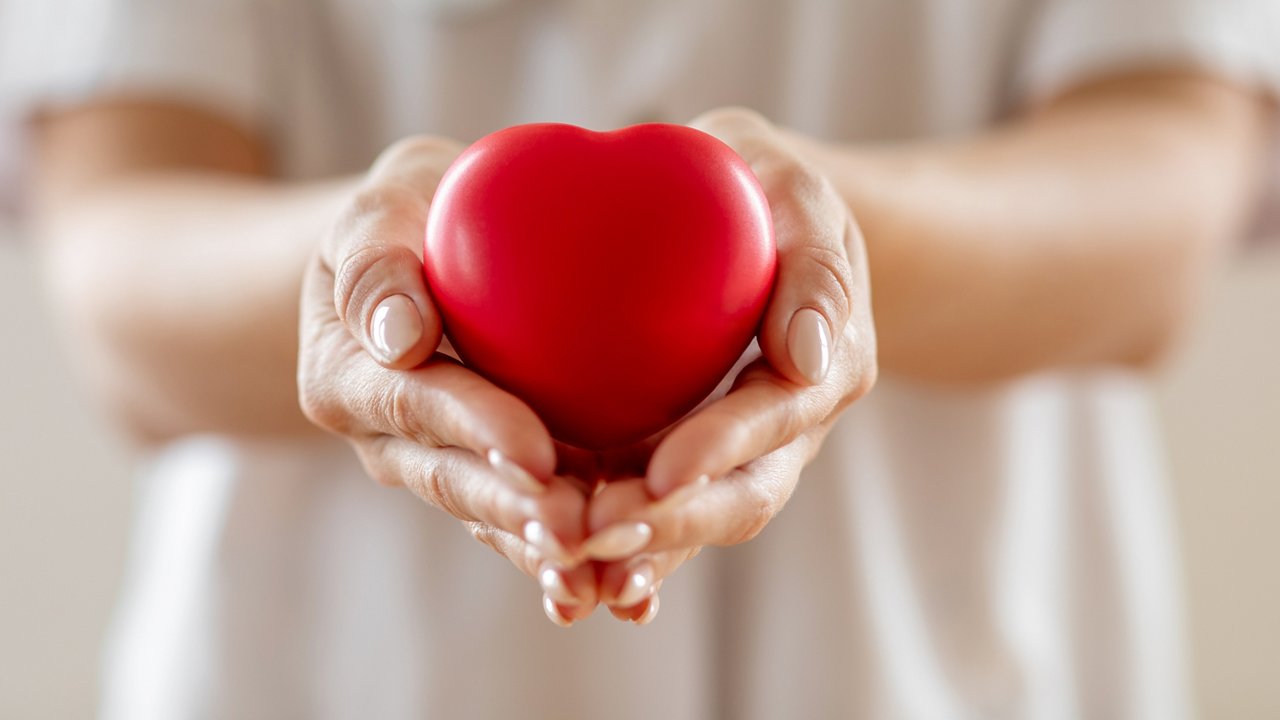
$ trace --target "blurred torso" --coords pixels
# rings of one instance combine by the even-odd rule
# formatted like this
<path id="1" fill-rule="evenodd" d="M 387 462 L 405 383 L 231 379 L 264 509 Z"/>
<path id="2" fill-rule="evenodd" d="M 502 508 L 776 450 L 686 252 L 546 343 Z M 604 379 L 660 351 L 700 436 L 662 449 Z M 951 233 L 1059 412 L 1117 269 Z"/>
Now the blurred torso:
<path id="1" fill-rule="evenodd" d="M 663 615 L 641 632 L 600 617 L 564 633 L 542 619 L 535 587 L 473 541 L 454 521 L 367 481 L 345 447 L 243 443 L 222 438 L 192 439 L 164 452 L 145 480 L 137 554 L 110 656 L 107 717 L 299 716 L 411 718 L 540 714 L 547 717 L 875 717 L 1180 717 L 1184 711 L 1173 570 L 1157 458 L 1140 381 L 1121 374 L 1083 372 L 966 391 L 921 387 L 889 376 L 837 426 L 788 507 L 760 538 L 742 547 L 705 553 L 664 587 Z M 240 14 L 255 75 L 242 82 L 244 110 L 271 137 L 282 176 L 306 178 L 359 170 L 399 137 L 425 132 L 470 141 L 508 124 L 561 120 L 601 130 L 650 119 L 680 123 L 712 107 L 744 104 L 784 125 L 825 139 L 870 142 L 963 134 L 988 126 L 1029 90 L 1019 73 L 1037 3 L 928 0 L 733 0 L 622 2 L 599 0 L 280 0 L 230 3 L 215 12 Z"/>

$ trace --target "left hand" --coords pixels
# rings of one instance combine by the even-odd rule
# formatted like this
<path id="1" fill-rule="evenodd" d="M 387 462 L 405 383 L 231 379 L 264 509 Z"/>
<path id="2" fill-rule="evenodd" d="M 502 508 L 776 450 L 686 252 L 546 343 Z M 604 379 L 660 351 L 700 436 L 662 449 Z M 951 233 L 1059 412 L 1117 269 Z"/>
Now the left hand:
<path id="1" fill-rule="evenodd" d="M 871 389 L 876 377 L 876 343 L 863 238 L 848 206 L 828 181 L 799 155 L 783 133 L 757 114 L 736 108 L 705 113 L 691 124 L 732 146 L 751 165 L 771 205 L 779 261 L 776 285 L 764 316 L 758 340 L 764 356 L 741 371 L 729 393 L 683 420 L 657 443 L 644 477 L 612 481 L 589 501 L 585 551 L 601 563 L 599 596 L 619 618 L 646 623 L 657 610 L 656 590 L 663 578 L 706 545 L 733 545 L 754 538 L 784 505 L 796 487 L 802 468 L 814 457 L 841 411 Z"/>

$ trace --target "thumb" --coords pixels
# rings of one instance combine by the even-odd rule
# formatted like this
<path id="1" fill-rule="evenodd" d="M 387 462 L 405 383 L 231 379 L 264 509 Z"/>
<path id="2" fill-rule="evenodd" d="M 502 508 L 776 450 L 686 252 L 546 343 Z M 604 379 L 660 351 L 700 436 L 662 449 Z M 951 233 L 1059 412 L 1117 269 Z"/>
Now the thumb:
<path id="1" fill-rule="evenodd" d="M 788 380 L 803 385 L 822 384 L 830 368 L 835 341 L 840 337 L 850 317 L 854 284 L 851 266 L 846 254 L 846 243 L 859 232 L 844 208 L 815 212 L 797 207 L 812 204 L 793 195 L 769 199 L 773 207 L 778 250 L 778 278 L 760 330 L 760 346 L 765 357 Z"/>
<path id="2" fill-rule="evenodd" d="M 442 322 L 429 294 L 423 270 L 421 254 L 429 204 L 441 177 L 459 150 L 453 143 L 432 138 L 416 138 L 399 142 L 384 152 L 339 218 L 321 250 L 321 259 L 334 273 L 334 302 L 338 317 L 371 356 L 387 368 L 406 369 L 420 365 L 435 351 L 442 337 Z"/>
<path id="3" fill-rule="evenodd" d="M 690 124 L 719 138 L 742 156 L 758 179 L 771 209 L 779 267 L 774 291 L 762 323 L 759 342 L 764 356 L 788 380 L 803 385 L 821 384 L 830 367 L 834 340 L 842 333 L 850 316 L 855 284 L 847 248 L 861 246 L 861 237 L 848 208 L 827 179 L 799 156 L 782 134 L 761 115 L 738 107 L 709 111 Z"/>

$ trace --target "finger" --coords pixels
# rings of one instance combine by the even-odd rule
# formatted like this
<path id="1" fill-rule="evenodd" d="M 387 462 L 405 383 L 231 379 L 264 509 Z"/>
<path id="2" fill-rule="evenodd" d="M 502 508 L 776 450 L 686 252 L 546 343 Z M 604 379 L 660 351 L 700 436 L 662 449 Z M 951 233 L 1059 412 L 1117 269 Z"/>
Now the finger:
<path id="1" fill-rule="evenodd" d="M 600 579 L 599 588 L 600 602 L 612 608 L 635 608 L 655 593 L 663 581 L 682 565 L 700 553 L 700 546 L 667 552 L 641 554 L 625 560 L 604 563 L 600 563 L 598 571 Z"/>
<path id="2" fill-rule="evenodd" d="M 588 534 L 581 551 L 589 557 L 612 560 L 639 554 L 684 550 L 709 545 L 735 545 L 754 538 L 790 498 L 804 463 L 808 460 L 816 441 L 807 436 L 754 462 L 748 468 L 734 471 L 723 478 L 694 483 L 655 503 L 640 479 L 612 482 L 591 499 L 588 509 Z M 624 548 L 618 539 L 627 536 L 644 539 L 633 542 Z"/>
<path id="3" fill-rule="evenodd" d="M 463 523 L 475 538 L 510 560 L 521 572 L 537 580 L 541 580 L 542 571 L 549 567 L 556 569 L 567 582 L 567 595 L 556 598 L 566 603 L 594 601 L 597 596 L 594 570 L 589 562 L 570 566 L 554 564 L 539 547 L 528 541 L 519 533 L 510 531 L 486 521 L 464 519 Z M 553 491 L 551 500 L 543 503 L 552 505 L 540 518 L 545 524 L 557 527 L 566 538 L 576 537 L 571 525 L 581 525 L 584 502 L 579 495 L 567 494 L 568 502 L 556 500 L 557 494 L 572 487 L 563 478 L 555 477 L 552 481 Z"/>
<path id="4" fill-rule="evenodd" d="M 331 300 L 341 321 L 368 353 L 386 367 L 401 369 L 411 368 L 427 359 L 439 344 L 443 325 L 430 297 L 424 277 L 421 254 L 429 204 L 442 174 L 461 149 L 454 143 L 434 138 L 415 138 L 398 143 L 383 153 L 338 219 L 321 247 L 321 260 L 335 275 Z"/>
<path id="5" fill-rule="evenodd" d="M 770 205 L 778 257 L 778 273 L 774 292 L 761 325 L 760 344 L 764 354 L 790 381 L 804 385 L 820 384 L 830 368 L 833 342 L 842 332 L 856 302 L 869 307 L 865 266 L 850 264 L 861 259 L 862 237 L 844 201 L 822 174 L 798 156 L 780 132 L 759 114 L 742 109 L 730 108 L 709 112 L 694 121 L 694 125 L 722 139 L 744 158 L 758 179 Z"/>
<path id="6" fill-rule="evenodd" d="M 610 607 L 610 611 L 617 619 L 631 622 L 637 625 L 646 625 L 653 621 L 657 615 L 660 607 L 660 596 L 655 592 L 637 605 L 629 607 Z"/>
<path id="7" fill-rule="evenodd" d="M 836 369 L 825 384 L 805 387 L 793 385 L 768 362 L 758 360 L 743 370 L 729 393 L 686 418 L 667 435 L 654 451 L 646 473 L 648 488 L 654 497 L 662 498 L 679 488 L 704 478 L 717 478 L 791 443 L 820 424 L 826 422 L 867 391 L 874 380 L 874 358 L 864 352 L 847 347 L 835 357 Z"/>
<path id="8" fill-rule="evenodd" d="M 543 562 L 541 556 L 534 547 L 518 536 L 481 521 L 469 521 L 463 523 L 474 538 L 508 560 L 520 571 L 531 578 L 537 579 L 539 566 Z"/>
<path id="9" fill-rule="evenodd" d="M 533 552 L 538 559 L 535 577 L 544 595 L 544 610 L 547 598 L 554 604 L 558 617 L 571 623 L 589 617 L 599 603 L 598 583 L 595 569 L 591 563 L 583 563 L 571 568 L 563 568 L 548 560 L 542 559 L 541 553 Z"/>
<path id="10" fill-rule="evenodd" d="M 541 564 L 537 577 L 545 598 L 549 598 L 555 604 L 557 612 L 560 617 L 572 622 L 588 617 L 599 603 L 598 585 L 596 571 L 591 563 L 584 563 L 572 568 L 563 568 L 548 560 Z"/>
<path id="11" fill-rule="evenodd" d="M 586 498 L 569 483 L 554 477 L 542 494 L 532 495 L 522 492 L 500 478 L 485 461 L 472 453 L 457 449 L 430 449 L 409 441 L 389 436 L 375 436 L 356 443 L 357 452 L 367 471 L 375 479 L 387 485 L 404 485 L 426 502 L 465 522 L 480 522 L 519 537 L 536 549 L 540 555 L 562 567 L 570 568 L 580 564 Z"/>
<path id="12" fill-rule="evenodd" d="M 589 616 L 598 602 L 597 584 L 595 570 L 590 563 L 567 569 L 559 567 L 544 558 L 536 548 L 516 535 L 502 530 L 482 522 L 471 522 L 466 525 L 474 537 L 506 558 L 522 572 L 539 582 L 544 597 L 554 603 L 555 613 L 551 618 L 557 624 L 564 625 Z"/>
<path id="13" fill-rule="evenodd" d="M 414 370 L 392 373 L 372 360 L 342 327 L 325 300 L 330 274 L 320 263 L 313 263 L 303 290 L 303 331 L 300 339 L 299 394 L 304 413 L 317 425 L 344 436 L 384 434 L 410 440 L 427 447 L 462 447 L 486 458 L 504 478 L 535 493 L 554 470 L 557 458 L 548 430 L 526 404 L 451 359 L 437 354 Z"/>
<path id="14" fill-rule="evenodd" d="M 862 243 L 851 215 L 823 177 L 798 162 L 785 159 L 762 161 L 756 165 L 772 209 L 778 255 L 778 274 L 774 292 L 766 309 L 759 337 L 762 353 L 788 380 L 801 385 L 818 385 L 830 372 L 834 342 L 849 321 L 855 299 L 865 307 L 869 305 L 864 274 L 854 273 L 846 247 Z"/>
<path id="15" fill-rule="evenodd" d="M 653 496 L 661 498 L 678 488 L 705 476 L 717 477 L 786 445 L 818 425 L 828 421 L 871 389 L 877 377 L 875 340 L 873 331 L 860 332 L 858 328 L 870 328 L 870 316 L 856 313 L 854 319 L 844 326 L 844 335 L 839 339 L 828 378 L 821 384 L 805 386 L 792 383 L 770 362 L 753 362 L 739 374 L 730 392 L 687 417 L 672 429 L 655 448 L 645 475 Z"/>

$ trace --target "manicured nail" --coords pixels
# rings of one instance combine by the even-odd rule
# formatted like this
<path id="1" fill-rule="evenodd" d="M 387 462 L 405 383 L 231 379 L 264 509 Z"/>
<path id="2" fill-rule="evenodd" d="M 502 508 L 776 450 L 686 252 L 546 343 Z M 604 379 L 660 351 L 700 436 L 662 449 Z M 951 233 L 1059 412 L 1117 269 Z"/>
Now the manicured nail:
<path id="1" fill-rule="evenodd" d="M 794 364 L 808 382 L 815 385 L 822 382 L 829 370 L 831 349 L 831 334 L 824 317 L 817 310 L 810 308 L 802 308 L 794 314 L 789 324 L 787 341 L 788 351 Z"/>
<path id="2" fill-rule="evenodd" d="M 623 587 L 617 596 L 614 605 L 624 608 L 632 607 L 653 594 L 654 589 L 655 569 L 653 563 L 646 559 L 639 559 L 628 568 L 628 574 Z"/>
<path id="3" fill-rule="evenodd" d="M 564 580 L 562 573 L 556 568 L 548 563 L 543 565 L 538 574 L 538 580 L 546 596 L 558 603 L 564 605 L 576 605 L 580 602 L 572 593 Z"/>
<path id="4" fill-rule="evenodd" d="M 570 566 L 575 564 L 563 546 L 549 529 L 539 521 L 531 520 L 524 525 L 523 534 L 525 541 L 536 548 L 544 557 L 562 566 Z"/>
<path id="5" fill-rule="evenodd" d="M 549 620 L 560 627 L 567 628 L 572 625 L 572 621 L 561 614 L 554 600 L 548 595 L 544 594 L 543 599 L 543 609 Z"/>
<path id="6" fill-rule="evenodd" d="M 608 527 L 592 535 L 582 546 L 583 554 L 598 560 L 613 560 L 625 558 L 643 549 L 652 540 L 653 530 L 646 522 L 624 522 Z"/>
<path id="7" fill-rule="evenodd" d="M 404 295 L 393 295 L 383 300 L 374 310 L 370 327 L 370 335 L 380 360 L 389 363 L 397 361 L 410 349 L 420 341 L 423 331 L 422 321 L 416 306 L 410 298 Z"/>
<path id="8" fill-rule="evenodd" d="M 511 461 L 500 451 L 496 448 L 490 448 L 486 454 L 487 461 L 497 474 L 512 485 L 523 491 L 538 494 L 546 492 L 547 487 L 519 465 Z"/>
<path id="9" fill-rule="evenodd" d="M 648 606 L 643 614 L 633 622 L 637 625 L 641 626 L 649 624 L 655 618 L 658 613 L 660 605 L 660 600 L 659 596 L 655 594 L 649 600 Z"/>

